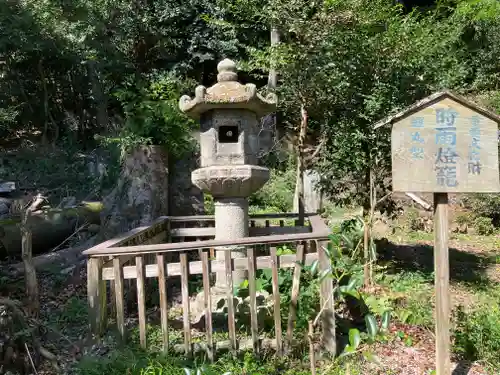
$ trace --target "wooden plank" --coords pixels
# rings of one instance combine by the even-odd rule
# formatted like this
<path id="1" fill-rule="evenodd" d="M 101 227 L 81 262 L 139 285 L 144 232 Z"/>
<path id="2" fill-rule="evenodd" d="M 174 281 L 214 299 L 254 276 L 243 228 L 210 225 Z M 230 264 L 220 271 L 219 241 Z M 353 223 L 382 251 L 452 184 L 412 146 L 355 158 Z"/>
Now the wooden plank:
<path id="1" fill-rule="evenodd" d="M 207 350 L 207 354 L 208 358 L 212 363 L 214 360 L 214 355 L 215 347 L 214 349 L 212 330 L 213 332 L 212 319 L 212 305 L 210 287 L 210 272 L 209 251 L 203 251 L 202 254 L 203 281 L 204 294 L 205 310 L 205 324 L 206 328 Z"/>
<path id="2" fill-rule="evenodd" d="M 105 332 L 107 321 L 107 313 L 106 282 L 102 277 L 102 267 L 104 258 L 98 258 L 90 257 L 87 262 L 87 279 L 89 314 L 91 332 L 99 338 Z"/>
<path id="3" fill-rule="evenodd" d="M 87 250 L 97 251 L 109 248 L 114 247 L 122 246 L 123 244 L 133 242 L 137 238 L 143 235 L 149 231 L 153 231 L 156 227 L 164 225 L 168 222 L 168 217 L 160 217 L 151 224 L 152 225 L 139 227 L 131 230 L 107 241 L 101 243 Z"/>
<path id="4" fill-rule="evenodd" d="M 222 247 L 235 246 L 233 245 L 249 246 L 295 242 L 299 242 L 313 240 L 327 240 L 331 232 L 326 226 L 321 230 L 314 231 L 309 233 L 305 233 L 281 235 L 275 235 L 251 237 L 246 237 L 235 240 L 208 240 L 196 242 L 172 243 L 153 244 L 149 245 L 131 246 L 116 247 L 101 249 L 90 249 L 83 252 L 86 255 L 92 255 L 96 257 L 106 257 L 112 255 L 131 255 L 148 253 L 171 252 L 198 250 L 199 248 Z"/>
<path id="5" fill-rule="evenodd" d="M 109 315 L 111 316 L 116 315 L 116 299 L 115 282 L 113 281 L 109 283 L 109 289 L 110 287 L 109 294 L 110 298 L 109 311 Z M 110 256 L 108 261 L 104 263 L 103 267 L 107 264 L 105 263 L 111 262 L 111 266 L 113 266 L 113 257 Z"/>
<path id="6" fill-rule="evenodd" d="M 449 253 L 448 242 L 449 238 L 448 221 L 448 195 L 445 193 L 434 193 L 434 212 L 435 238 L 434 253 L 435 275 L 436 301 L 436 331 L 435 335 L 436 339 L 436 375 L 450 375 L 450 326 L 449 273 Z"/>
<path id="7" fill-rule="evenodd" d="M 289 268 L 294 267 L 296 255 L 287 254 L 280 256 L 279 268 Z M 180 263 L 168 263 L 166 266 L 168 277 L 181 275 L 181 267 Z M 267 269 L 271 268 L 271 260 L 270 256 L 261 256 L 256 258 L 257 269 Z M 194 275 L 198 274 L 202 274 L 202 261 L 191 261 L 188 265 L 189 273 Z M 225 261 L 218 260 L 210 260 L 211 272 L 225 272 Z M 235 258 L 233 261 L 234 270 L 247 270 L 248 264 L 247 258 Z M 123 266 L 124 277 L 126 280 L 135 279 L 137 274 L 135 266 Z M 158 277 L 158 268 L 156 264 L 149 265 L 146 265 L 146 277 Z M 102 276 L 104 280 L 114 280 L 114 275 L 113 268 L 106 268 L 102 270 Z M 312 265 L 318 258 L 316 253 L 305 254 L 305 265 Z"/>
<path id="8" fill-rule="evenodd" d="M 231 251 L 225 251 L 225 261 L 226 277 L 227 295 L 228 315 L 228 319 L 229 337 L 231 344 L 231 352 L 236 356 L 237 347 L 236 336 L 235 319 L 235 315 L 233 297 L 233 277 L 232 273 L 233 271 L 232 262 Z"/>
<path id="9" fill-rule="evenodd" d="M 334 304 L 334 295 L 333 280 L 328 277 L 323 279 L 320 286 L 320 301 L 322 309 L 321 317 L 322 329 L 322 339 L 323 345 L 326 351 L 332 354 L 336 354 L 336 326 Z M 319 242 L 313 241 L 309 244 L 313 247 L 312 251 L 317 252 L 318 255 L 319 267 L 320 272 L 326 271 L 331 267 L 331 263 L 325 250 L 325 247 L 329 244 L 326 242 Z"/>
<path id="10" fill-rule="evenodd" d="M 139 326 L 140 344 L 142 348 L 146 348 L 146 311 L 145 288 L 145 269 L 143 260 L 142 256 L 137 256 L 136 259 L 137 285 L 137 292 L 138 312 Z"/>
<path id="11" fill-rule="evenodd" d="M 254 354 L 259 354 L 259 339 L 258 324 L 257 307 L 256 284 L 256 263 L 255 252 L 254 248 L 250 247 L 251 248 L 247 248 L 248 268 L 248 272 L 249 294 L 250 302 L 251 326 L 251 333 L 252 337 Z"/>
<path id="12" fill-rule="evenodd" d="M 274 321 L 275 325 L 276 347 L 276 351 L 278 356 L 283 356 L 282 333 L 281 316 L 280 297 L 279 286 L 278 271 L 279 265 L 278 261 L 277 250 L 273 245 L 270 249 L 271 259 L 272 281 L 273 296 L 274 306 Z"/>
<path id="13" fill-rule="evenodd" d="M 141 245 L 155 244 L 162 243 L 167 240 L 168 236 L 167 237 L 167 232 L 165 231 L 148 240 L 143 242 Z M 132 255 L 130 256 L 121 256 L 120 259 L 120 264 L 123 265 L 128 262 L 136 258 Z M 111 260 L 104 263 L 104 267 L 111 266 L 113 266 L 113 260 Z"/>
<path id="14" fill-rule="evenodd" d="M 124 286 L 123 269 L 120 263 L 120 259 L 116 256 L 113 260 L 114 270 L 115 297 L 116 315 L 116 320 L 117 328 L 120 338 L 122 344 L 125 343 L 126 338 L 125 335 L 125 322 L 124 318 L 125 314 L 124 307 Z"/>
<path id="15" fill-rule="evenodd" d="M 190 313 L 189 290 L 189 285 L 188 280 L 189 274 L 187 252 L 180 253 L 181 277 L 181 289 L 182 297 L 183 315 L 184 337 L 185 354 L 189 356 L 191 353 L 191 334 Z"/>
<path id="16" fill-rule="evenodd" d="M 296 259 L 293 276 L 290 307 L 287 328 L 287 351 L 290 349 L 293 336 L 293 330 L 296 317 L 298 299 L 300 288 L 300 280 L 302 265 L 304 261 L 305 246 L 306 245 L 302 244 L 297 246 Z"/>
<path id="17" fill-rule="evenodd" d="M 307 226 L 293 226 L 285 227 L 283 219 L 280 222 L 280 227 L 275 226 L 261 227 L 249 227 L 249 236 L 256 236 L 279 235 L 288 234 L 311 233 L 311 227 Z M 215 237 L 215 228 L 211 227 L 207 227 L 203 228 L 177 228 L 171 229 L 170 233 L 172 238 Z"/>
<path id="18" fill-rule="evenodd" d="M 163 344 L 163 348 L 165 352 L 168 352 L 169 346 L 168 323 L 167 282 L 167 275 L 166 271 L 164 255 L 162 254 L 157 254 L 156 259 L 158 270 L 159 297 L 160 310 L 161 316 L 161 325 Z"/>
<path id="19" fill-rule="evenodd" d="M 165 217 L 171 222 L 187 222 L 210 221 L 215 221 L 215 215 L 196 215 L 194 216 L 171 216 Z M 298 213 L 292 213 L 273 213 L 255 214 L 249 215 L 250 219 L 256 219 L 260 220 L 267 219 L 283 219 L 294 218 L 298 217 Z M 314 212 L 309 212 L 304 215 L 309 216 L 318 214 Z"/>
<path id="20" fill-rule="evenodd" d="M 294 267 L 296 256 L 288 254 L 280 256 L 279 268 L 289 268 Z M 166 266 L 168 277 L 181 275 L 181 263 L 168 263 Z M 271 256 L 261 256 L 256 259 L 257 269 L 267 269 L 271 268 Z M 202 274 L 203 265 L 201 261 L 191 261 L 188 266 L 189 274 L 195 275 L 198 274 Z M 225 261 L 217 260 L 210 260 L 211 272 L 225 272 Z M 235 258 L 233 261 L 234 270 L 247 270 L 248 264 L 247 258 Z M 123 266 L 124 277 L 126 280 L 135 279 L 137 274 L 135 266 Z M 156 264 L 149 265 L 146 265 L 146 277 L 158 277 L 158 268 Z M 113 268 L 106 268 L 102 270 L 102 275 L 104 280 L 114 280 L 114 275 Z M 309 253 L 305 255 L 305 265 L 312 265 L 314 261 L 318 259 L 317 253 Z"/>

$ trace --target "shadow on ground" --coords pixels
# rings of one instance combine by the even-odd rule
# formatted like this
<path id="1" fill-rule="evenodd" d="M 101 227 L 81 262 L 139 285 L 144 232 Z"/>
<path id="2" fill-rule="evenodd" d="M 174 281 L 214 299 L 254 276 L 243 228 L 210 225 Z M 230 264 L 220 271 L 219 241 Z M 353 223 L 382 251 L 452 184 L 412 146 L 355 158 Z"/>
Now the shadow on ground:
<path id="1" fill-rule="evenodd" d="M 468 361 L 460 361 L 452 372 L 452 374 L 450 375 L 468 375 L 472 367 L 472 363 Z"/>
<path id="2" fill-rule="evenodd" d="M 392 263 L 394 272 L 407 271 L 419 271 L 424 273 L 430 275 L 434 272 L 434 264 L 433 247 L 428 245 L 421 244 L 403 245 L 394 244 L 384 238 L 376 242 L 379 259 L 383 261 L 388 261 Z M 449 248 L 450 268 L 450 280 L 477 284 L 479 286 L 488 284 L 488 280 L 486 272 L 488 266 L 493 263 L 487 255 L 483 256 L 453 248 Z"/>

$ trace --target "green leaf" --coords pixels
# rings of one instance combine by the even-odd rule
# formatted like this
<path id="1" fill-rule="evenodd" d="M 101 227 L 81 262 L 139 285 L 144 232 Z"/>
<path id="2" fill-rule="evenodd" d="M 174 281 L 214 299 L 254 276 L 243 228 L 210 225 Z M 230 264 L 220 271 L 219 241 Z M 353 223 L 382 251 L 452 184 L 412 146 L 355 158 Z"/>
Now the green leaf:
<path id="1" fill-rule="evenodd" d="M 376 246 L 373 240 L 373 238 L 370 238 L 370 244 L 369 248 L 370 254 L 370 258 L 373 262 L 374 261 L 377 259 L 377 255 Z"/>
<path id="2" fill-rule="evenodd" d="M 249 284 L 249 281 L 248 280 L 244 280 L 240 285 L 239 288 L 243 289 L 248 288 Z"/>
<path id="3" fill-rule="evenodd" d="M 371 314 L 369 314 L 365 316 L 365 320 L 367 327 L 368 335 L 372 338 L 374 338 L 377 334 L 378 330 L 377 323 L 375 317 Z"/>
<path id="4" fill-rule="evenodd" d="M 346 345 L 343 352 L 340 354 L 339 358 L 341 358 L 351 354 L 355 353 L 355 349 L 350 345 Z"/>
<path id="5" fill-rule="evenodd" d="M 413 341 L 411 337 L 407 337 L 404 342 L 406 346 L 411 346 L 413 345 Z"/>
<path id="6" fill-rule="evenodd" d="M 358 329 L 353 328 L 349 330 L 349 343 L 353 350 L 356 350 L 358 347 L 361 341 L 361 338 L 360 333 Z"/>
<path id="7" fill-rule="evenodd" d="M 322 281 L 331 274 L 331 269 L 330 268 L 323 270 L 320 274 L 318 279 L 319 279 L 320 283 Z"/>
<path id="8" fill-rule="evenodd" d="M 318 268 L 319 262 L 318 260 L 315 260 L 311 266 L 310 273 L 311 271 L 311 274 L 315 275 L 316 273 Z"/>
<path id="9" fill-rule="evenodd" d="M 363 353 L 364 359 L 368 361 L 374 363 L 378 365 L 381 365 L 381 362 L 379 358 L 374 354 L 370 351 L 366 351 Z"/>
<path id="10" fill-rule="evenodd" d="M 339 287 L 339 290 L 342 294 L 349 295 L 359 300 L 361 297 L 358 291 L 357 291 L 353 289 L 349 289 L 348 286 L 343 286 Z"/>
<path id="11" fill-rule="evenodd" d="M 390 320 L 390 312 L 391 311 L 387 310 L 382 314 L 381 323 L 381 327 L 383 330 L 387 330 L 389 328 Z"/>
<path id="12" fill-rule="evenodd" d="M 271 280 L 272 278 L 272 270 L 270 269 L 264 269 L 263 271 L 262 269 L 262 274 L 263 278 L 268 279 L 266 280 Z"/>

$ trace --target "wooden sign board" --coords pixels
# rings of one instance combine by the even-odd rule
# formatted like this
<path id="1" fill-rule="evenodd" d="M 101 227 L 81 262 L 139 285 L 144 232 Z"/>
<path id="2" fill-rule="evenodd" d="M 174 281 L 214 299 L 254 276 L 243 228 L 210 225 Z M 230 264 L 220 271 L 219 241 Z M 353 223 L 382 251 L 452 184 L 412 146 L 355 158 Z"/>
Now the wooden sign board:
<path id="1" fill-rule="evenodd" d="M 488 192 L 500 192 L 500 181 L 498 151 L 498 125 L 500 117 L 477 106 L 460 97 L 448 92 L 443 92 L 432 95 L 402 112 L 375 125 L 375 129 L 387 124 L 393 124 L 391 136 L 393 191 L 408 192 L 434 192 L 434 253 L 436 302 L 435 306 L 436 326 L 435 332 L 436 360 L 436 375 L 450 375 L 450 324 L 448 222 L 448 193 Z"/>
<path id="2" fill-rule="evenodd" d="M 396 116 L 390 121 L 393 125 L 391 138 L 393 191 L 404 192 L 428 192 L 461 193 L 479 192 L 488 193 L 500 191 L 500 180 L 498 150 L 498 117 L 480 108 L 453 94 L 445 92 L 433 95 Z"/>

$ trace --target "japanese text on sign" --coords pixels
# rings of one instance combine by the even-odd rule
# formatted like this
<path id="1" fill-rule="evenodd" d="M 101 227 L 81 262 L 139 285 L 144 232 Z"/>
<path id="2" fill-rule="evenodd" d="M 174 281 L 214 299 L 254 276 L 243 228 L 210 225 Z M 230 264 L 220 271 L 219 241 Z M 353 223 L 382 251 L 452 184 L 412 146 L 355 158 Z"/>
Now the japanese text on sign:
<path id="1" fill-rule="evenodd" d="M 435 163 L 436 175 L 436 181 L 439 186 L 455 187 L 458 185 L 457 176 L 457 162 L 458 154 L 456 150 L 457 140 L 457 131 L 455 123 L 458 113 L 452 109 L 436 109 L 436 127 L 435 142 L 438 147 Z"/>
<path id="2" fill-rule="evenodd" d="M 479 116 L 472 116 L 472 125 L 469 133 L 471 137 L 471 142 L 469 147 L 468 164 L 468 173 L 474 175 L 480 175 L 481 171 L 480 148 L 480 137 L 481 133 L 480 128 L 480 121 Z"/>
<path id="3" fill-rule="evenodd" d="M 411 124 L 412 130 L 413 130 L 411 134 L 412 144 L 410 151 L 414 160 L 419 160 L 424 159 L 424 149 L 423 145 L 425 141 L 422 137 L 420 132 L 418 129 L 424 129 L 424 121 L 423 117 L 419 117 L 412 119 Z"/>

